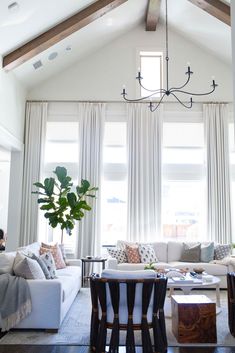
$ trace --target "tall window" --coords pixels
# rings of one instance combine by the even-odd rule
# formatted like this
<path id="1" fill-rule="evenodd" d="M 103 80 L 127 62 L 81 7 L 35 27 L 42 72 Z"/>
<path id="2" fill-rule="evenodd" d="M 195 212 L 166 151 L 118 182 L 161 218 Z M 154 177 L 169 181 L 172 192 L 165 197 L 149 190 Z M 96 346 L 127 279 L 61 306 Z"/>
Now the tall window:
<path id="1" fill-rule="evenodd" d="M 229 141 L 230 159 L 230 163 L 231 183 L 231 198 L 232 214 L 234 214 L 235 206 L 235 151 L 234 132 L 234 123 L 232 122 L 230 122 L 228 127 L 229 131 Z M 235 242 L 235 236 L 234 238 L 235 230 L 235 220 L 233 216 L 232 219 L 232 226 L 233 242 Z"/>
<path id="2" fill-rule="evenodd" d="M 143 79 L 141 82 L 143 86 L 144 87 L 151 90 L 156 90 L 161 88 L 162 86 L 162 53 L 153 51 L 141 51 L 140 54 L 140 61 L 141 77 L 142 75 Z M 141 87 L 141 97 L 143 97 L 149 95 L 149 92 L 145 90 L 145 89 Z M 160 94 L 157 94 L 152 97 L 160 97 Z"/>
<path id="3" fill-rule="evenodd" d="M 126 145 L 126 122 L 105 122 L 104 149 L 104 175 L 102 187 L 102 245 L 110 245 L 115 244 L 118 239 L 125 239 L 126 235 L 127 196 L 127 168 Z"/>
<path id="4" fill-rule="evenodd" d="M 163 190 L 162 213 L 163 235 L 166 238 L 197 240 L 205 236 L 206 199 L 205 180 L 205 157 L 204 134 L 203 122 L 182 122 L 165 122 L 163 126 Z"/>
<path id="5" fill-rule="evenodd" d="M 78 122 L 70 121 L 47 121 L 44 163 L 43 174 L 42 178 L 54 176 L 53 173 L 57 165 L 66 167 L 68 171 L 68 175 L 71 176 L 75 186 L 78 182 L 78 162 L 79 154 L 78 137 L 79 131 Z M 41 210 L 39 213 L 39 239 L 44 241 L 55 242 L 60 242 L 61 236 L 61 231 L 59 227 L 53 229 L 48 226 L 48 222 L 44 218 L 44 214 Z M 74 229 L 70 237 L 64 230 L 64 241 L 67 253 L 74 253 L 76 236 L 76 229 Z"/>

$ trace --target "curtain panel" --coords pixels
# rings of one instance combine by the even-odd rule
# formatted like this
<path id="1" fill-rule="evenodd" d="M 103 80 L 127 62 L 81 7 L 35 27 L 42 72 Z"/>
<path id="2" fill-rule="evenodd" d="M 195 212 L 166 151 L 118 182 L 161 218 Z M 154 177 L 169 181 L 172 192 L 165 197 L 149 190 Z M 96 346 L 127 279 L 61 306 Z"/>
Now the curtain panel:
<path id="1" fill-rule="evenodd" d="M 219 243 L 232 243 L 231 209 L 230 188 L 229 150 L 228 139 L 228 108 L 227 104 L 203 104 L 203 114 L 205 121 L 205 128 L 207 152 L 207 208 L 208 230 L 208 237 L 213 240 Z"/>
<path id="2" fill-rule="evenodd" d="M 127 236 L 129 241 L 150 241 L 160 236 L 161 224 L 161 199 L 162 171 L 161 167 L 162 163 L 162 113 L 161 108 L 153 113 L 149 111 L 147 104 L 137 104 L 128 104 L 127 121 L 127 127 L 128 131 L 127 135 L 128 155 L 128 193 Z"/>
<path id="3" fill-rule="evenodd" d="M 87 179 L 91 184 L 93 186 L 99 187 L 98 195 L 96 199 L 89 199 L 88 203 L 92 206 L 92 210 L 86 213 L 85 217 L 79 222 L 77 243 L 77 256 L 80 258 L 89 255 L 99 255 L 101 251 L 101 229 L 100 231 L 101 223 L 100 219 L 101 217 L 101 176 L 102 168 L 103 146 L 104 127 L 105 117 L 105 104 L 85 103 L 79 103 L 79 120 L 80 144 L 79 169 L 80 171 L 79 176 L 79 180 L 83 179 Z"/>
<path id="4" fill-rule="evenodd" d="M 23 183 L 22 199 L 21 222 L 20 240 L 18 245 L 24 246 L 36 241 L 37 241 L 38 211 L 37 196 L 32 194 L 34 188 L 33 183 L 40 180 L 41 174 L 41 162 L 43 159 L 45 145 L 46 127 L 48 103 L 30 102 L 26 103 L 25 141 L 24 160 Z"/>

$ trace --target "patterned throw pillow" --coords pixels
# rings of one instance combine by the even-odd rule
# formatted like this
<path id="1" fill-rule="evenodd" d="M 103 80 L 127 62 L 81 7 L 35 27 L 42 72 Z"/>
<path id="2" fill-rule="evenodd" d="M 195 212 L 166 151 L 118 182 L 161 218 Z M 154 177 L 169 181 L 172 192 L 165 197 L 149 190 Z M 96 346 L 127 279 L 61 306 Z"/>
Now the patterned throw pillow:
<path id="1" fill-rule="evenodd" d="M 201 249 L 201 245 L 200 243 L 192 244 L 183 243 L 183 248 L 180 260 L 182 262 L 190 262 L 195 263 L 200 262 Z"/>
<path id="2" fill-rule="evenodd" d="M 138 247 L 137 245 L 133 246 L 126 245 L 126 254 L 128 262 L 129 263 L 140 263 L 141 261 L 140 255 L 139 252 Z"/>
<path id="3" fill-rule="evenodd" d="M 57 269 L 62 269 L 66 267 L 66 265 L 63 259 L 62 253 L 60 248 L 58 244 L 52 245 L 48 245 L 43 243 L 42 243 L 44 246 L 42 247 L 40 249 L 40 255 L 44 254 L 44 253 L 48 252 L 48 249 L 51 252 L 55 262 L 56 268 Z"/>
<path id="4" fill-rule="evenodd" d="M 229 256 L 231 253 L 231 245 L 229 244 L 217 244 L 215 247 L 214 253 L 215 255 L 215 260 L 221 260 L 227 256 Z"/>
<path id="5" fill-rule="evenodd" d="M 112 257 L 116 259 L 117 259 L 118 264 L 119 263 L 127 263 L 127 259 L 126 252 L 123 250 L 119 249 L 107 248 L 108 254 Z"/>
<path id="6" fill-rule="evenodd" d="M 46 278 L 46 279 L 50 279 L 51 277 L 49 272 L 45 263 L 41 258 L 36 256 L 36 255 L 32 253 L 32 254 L 29 255 L 30 258 L 37 261 L 41 268 Z"/>
<path id="7" fill-rule="evenodd" d="M 47 252 L 40 256 L 40 260 L 41 258 L 44 262 L 48 270 L 50 275 L 50 279 L 52 279 L 56 278 L 56 267 L 54 259 L 50 251 L 48 250 Z"/>
<path id="8" fill-rule="evenodd" d="M 154 263 L 158 262 L 158 259 L 155 253 L 153 246 L 150 244 L 139 244 L 139 246 L 138 248 L 142 264 L 143 263 Z"/>

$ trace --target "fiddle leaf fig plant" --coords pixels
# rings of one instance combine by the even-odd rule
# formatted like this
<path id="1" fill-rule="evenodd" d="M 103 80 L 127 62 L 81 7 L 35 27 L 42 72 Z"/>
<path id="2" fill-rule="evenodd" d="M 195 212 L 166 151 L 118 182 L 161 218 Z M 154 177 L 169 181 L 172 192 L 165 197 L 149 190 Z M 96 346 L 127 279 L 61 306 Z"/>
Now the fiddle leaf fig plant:
<path id="1" fill-rule="evenodd" d="M 41 191 L 34 191 L 31 193 L 39 195 L 37 202 L 41 204 L 40 209 L 45 212 L 44 217 L 48 220 L 51 227 L 55 228 L 59 225 L 62 231 L 61 242 L 63 242 L 63 231 L 66 230 L 71 236 L 71 232 L 75 225 L 75 221 L 80 221 L 84 216 L 86 211 L 90 211 L 91 207 L 86 200 L 88 198 L 95 198 L 95 194 L 98 189 L 97 187 L 91 187 L 89 181 L 82 179 L 81 181 L 81 185 L 74 187 L 71 177 L 67 175 L 67 169 L 64 167 L 57 166 L 53 172 L 56 176 L 56 178 L 51 177 L 45 179 L 43 183 L 39 182 L 35 182 L 33 185 L 37 187 Z"/>

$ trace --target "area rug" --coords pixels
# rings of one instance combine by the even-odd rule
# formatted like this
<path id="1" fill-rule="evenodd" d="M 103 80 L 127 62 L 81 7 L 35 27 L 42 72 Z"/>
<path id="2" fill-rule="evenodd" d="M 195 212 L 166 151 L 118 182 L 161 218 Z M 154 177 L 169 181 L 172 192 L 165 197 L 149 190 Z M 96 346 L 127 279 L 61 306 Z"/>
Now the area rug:
<path id="1" fill-rule="evenodd" d="M 45 345 L 89 345 L 90 321 L 91 306 L 89 289 L 82 289 L 77 296 L 62 324 L 57 334 L 46 333 L 42 330 L 14 330 L 9 332 L 0 340 L 0 344 L 16 344 Z M 229 332 L 227 314 L 227 291 L 221 291 L 221 304 L 222 310 L 217 316 L 217 344 L 208 344 L 208 346 L 235 346 L 235 339 Z M 172 333 L 171 326 L 171 319 L 167 318 L 166 322 L 168 342 L 168 346 L 184 346 L 183 344 L 179 344 Z M 203 293 L 213 299 L 215 299 L 215 291 L 211 290 L 207 291 L 203 291 Z M 136 345 L 141 344 L 140 334 L 137 334 L 136 339 Z M 202 291 L 193 291 L 193 294 L 202 294 Z M 166 299 L 168 306 L 169 304 L 169 298 Z M 176 294 L 182 294 L 179 290 Z M 124 344 L 124 339 L 120 344 Z M 201 344 L 201 346 L 206 346 L 206 344 Z"/>

